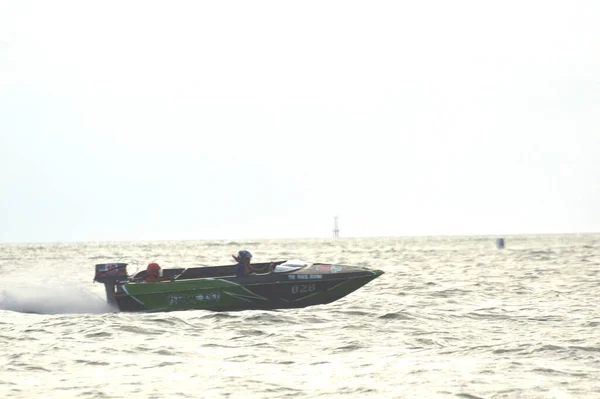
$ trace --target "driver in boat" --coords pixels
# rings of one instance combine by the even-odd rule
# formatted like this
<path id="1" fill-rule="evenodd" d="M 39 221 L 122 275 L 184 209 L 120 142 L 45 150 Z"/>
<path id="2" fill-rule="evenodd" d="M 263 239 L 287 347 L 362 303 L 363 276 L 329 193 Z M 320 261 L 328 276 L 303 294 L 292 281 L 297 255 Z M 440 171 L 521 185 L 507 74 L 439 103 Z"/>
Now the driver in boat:
<path id="1" fill-rule="evenodd" d="M 144 282 L 148 283 L 173 280 L 173 277 L 161 277 L 160 274 L 160 270 L 161 270 L 160 266 L 156 263 L 150 263 L 147 267 L 146 273 L 146 277 L 144 278 Z"/>
<path id="2" fill-rule="evenodd" d="M 252 258 L 252 254 L 246 250 L 239 251 L 237 256 L 232 254 L 232 257 L 236 260 L 237 264 L 235 267 L 236 276 L 239 277 L 253 273 L 259 273 L 263 274 L 272 272 L 275 264 L 258 266 L 252 266 L 250 263 Z"/>
<path id="3" fill-rule="evenodd" d="M 237 255 L 231 255 L 236 260 L 237 264 L 235 268 L 236 276 L 239 277 L 250 274 L 253 270 L 250 264 L 252 257 L 251 251 L 244 250 L 240 250 Z"/>

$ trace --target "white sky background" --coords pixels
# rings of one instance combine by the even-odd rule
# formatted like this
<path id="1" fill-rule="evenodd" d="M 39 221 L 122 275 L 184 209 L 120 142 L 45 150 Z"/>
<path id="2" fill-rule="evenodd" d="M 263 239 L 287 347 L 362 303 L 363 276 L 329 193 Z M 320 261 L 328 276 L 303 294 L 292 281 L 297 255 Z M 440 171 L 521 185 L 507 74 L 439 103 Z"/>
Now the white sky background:
<path id="1" fill-rule="evenodd" d="M 600 221 L 600 1 L 588 1 L 175 1 L 0 1 L 0 241 L 52 241 L 312 237 L 330 237 L 335 214 L 340 216 L 341 236 L 365 236 L 598 232 Z"/>

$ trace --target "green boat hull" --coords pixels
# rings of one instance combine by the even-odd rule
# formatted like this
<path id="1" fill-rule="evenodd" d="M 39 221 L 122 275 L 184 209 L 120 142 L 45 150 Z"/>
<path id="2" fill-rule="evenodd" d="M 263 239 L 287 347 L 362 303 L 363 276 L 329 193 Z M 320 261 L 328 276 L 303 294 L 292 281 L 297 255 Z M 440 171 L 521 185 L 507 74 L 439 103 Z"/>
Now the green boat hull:
<path id="1" fill-rule="evenodd" d="M 370 276 L 355 277 L 350 279 L 331 280 L 317 282 L 308 280 L 304 282 L 291 281 L 269 285 L 258 283 L 244 285 L 223 279 L 199 279 L 169 282 L 148 283 L 131 283 L 123 285 L 123 291 L 146 311 L 171 311 L 197 309 L 201 309 L 221 311 L 232 310 L 299 308 L 314 305 L 330 303 L 345 296 L 358 289 L 378 276 L 374 274 Z"/>

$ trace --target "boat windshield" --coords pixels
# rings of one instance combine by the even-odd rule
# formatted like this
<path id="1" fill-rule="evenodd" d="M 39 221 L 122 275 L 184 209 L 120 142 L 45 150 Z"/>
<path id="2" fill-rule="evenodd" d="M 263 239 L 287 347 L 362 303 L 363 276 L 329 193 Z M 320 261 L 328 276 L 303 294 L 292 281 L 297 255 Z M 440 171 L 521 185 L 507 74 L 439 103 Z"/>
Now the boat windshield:
<path id="1" fill-rule="evenodd" d="M 296 259 L 292 259 L 285 262 L 276 266 L 273 272 L 278 273 L 286 273 L 296 271 L 309 266 L 313 263 L 302 260 Z"/>

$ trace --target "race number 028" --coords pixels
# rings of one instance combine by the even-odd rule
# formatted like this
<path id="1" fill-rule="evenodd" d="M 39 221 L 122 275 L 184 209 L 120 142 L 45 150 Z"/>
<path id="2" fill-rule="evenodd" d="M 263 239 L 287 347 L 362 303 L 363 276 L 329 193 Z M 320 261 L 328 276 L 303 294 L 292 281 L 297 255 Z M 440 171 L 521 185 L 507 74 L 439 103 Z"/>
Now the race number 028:
<path id="1" fill-rule="evenodd" d="M 316 289 L 316 284 L 299 284 L 297 285 L 293 285 L 291 288 L 292 295 L 293 294 L 306 293 L 310 293 L 315 291 Z"/>

